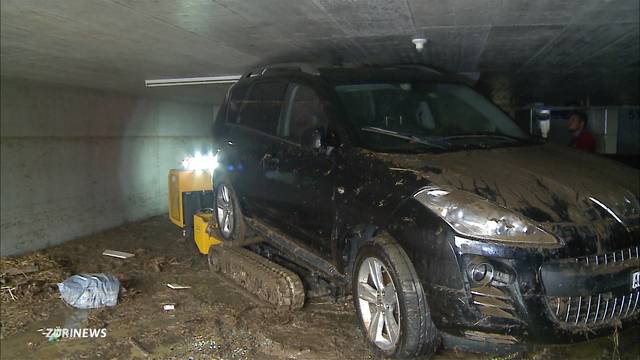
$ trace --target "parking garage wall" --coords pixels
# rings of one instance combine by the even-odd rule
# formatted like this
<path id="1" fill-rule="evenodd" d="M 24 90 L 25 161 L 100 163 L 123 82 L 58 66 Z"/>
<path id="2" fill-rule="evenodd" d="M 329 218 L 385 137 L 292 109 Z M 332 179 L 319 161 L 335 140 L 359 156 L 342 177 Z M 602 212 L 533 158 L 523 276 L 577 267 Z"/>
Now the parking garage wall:
<path id="1" fill-rule="evenodd" d="M 1 174 L 0 215 L 1 219 L 0 252 L 2 256 L 18 254 L 42 248 L 129 222 L 165 213 L 167 209 L 167 176 L 169 169 L 178 167 L 185 156 L 195 151 L 208 151 L 212 146 L 209 137 L 214 110 L 214 105 L 181 103 L 85 89 L 3 78 L 1 84 L 0 152 L 2 169 Z"/>

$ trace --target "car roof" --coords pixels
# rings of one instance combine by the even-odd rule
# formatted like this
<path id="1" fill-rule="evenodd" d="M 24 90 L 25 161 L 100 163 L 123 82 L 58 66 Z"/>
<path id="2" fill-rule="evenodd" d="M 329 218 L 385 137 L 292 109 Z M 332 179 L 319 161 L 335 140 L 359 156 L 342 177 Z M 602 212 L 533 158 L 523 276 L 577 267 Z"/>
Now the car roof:
<path id="1" fill-rule="evenodd" d="M 412 82 L 421 81 L 425 82 L 470 83 L 469 79 L 459 75 L 446 73 L 430 67 L 418 64 L 408 64 L 368 66 L 317 66 L 301 63 L 288 63 L 285 64 L 261 67 L 245 73 L 239 83 L 247 85 L 261 79 L 287 79 L 305 77 L 323 79 L 331 85 L 366 83 L 377 82 Z"/>
<path id="2" fill-rule="evenodd" d="M 345 67 L 329 67 L 320 69 L 321 76 L 333 83 L 352 83 L 381 81 L 386 82 L 390 81 L 397 82 L 430 81 L 441 81 L 445 79 L 447 75 L 435 69 L 423 66 L 415 65 L 393 65 L 387 66 Z"/>

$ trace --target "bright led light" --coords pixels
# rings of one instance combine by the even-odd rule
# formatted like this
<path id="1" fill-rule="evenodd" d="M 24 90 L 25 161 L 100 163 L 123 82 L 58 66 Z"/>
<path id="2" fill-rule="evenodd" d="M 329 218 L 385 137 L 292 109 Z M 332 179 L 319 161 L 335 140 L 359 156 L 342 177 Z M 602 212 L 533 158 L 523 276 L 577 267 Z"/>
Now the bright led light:
<path id="1" fill-rule="evenodd" d="M 212 172 L 216 169 L 218 165 L 217 156 L 210 152 L 206 155 L 203 155 L 197 152 L 193 156 L 185 158 L 182 162 L 183 168 L 193 171 L 199 171 L 206 170 Z"/>

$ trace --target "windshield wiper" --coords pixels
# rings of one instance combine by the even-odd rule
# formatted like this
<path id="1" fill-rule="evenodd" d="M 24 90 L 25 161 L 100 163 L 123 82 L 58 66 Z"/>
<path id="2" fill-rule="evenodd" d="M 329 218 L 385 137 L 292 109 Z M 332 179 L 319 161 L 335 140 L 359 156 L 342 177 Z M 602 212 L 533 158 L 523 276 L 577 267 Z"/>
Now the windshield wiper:
<path id="1" fill-rule="evenodd" d="M 364 131 L 386 135 L 407 140 L 425 145 L 442 149 L 447 149 L 451 146 L 446 141 L 442 141 L 440 138 L 436 139 L 437 138 L 419 137 L 414 135 L 380 128 L 376 127 L 362 127 L 361 130 Z"/>
<path id="2" fill-rule="evenodd" d="M 513 136 L 488 132 L 474 132 L 472 133 L 455 135 L 444 137 L 445 140 L 465 139 L 470 138 L 495 138 L 508 140 L 520 142 L 527 142 L 529 140 Z"/>

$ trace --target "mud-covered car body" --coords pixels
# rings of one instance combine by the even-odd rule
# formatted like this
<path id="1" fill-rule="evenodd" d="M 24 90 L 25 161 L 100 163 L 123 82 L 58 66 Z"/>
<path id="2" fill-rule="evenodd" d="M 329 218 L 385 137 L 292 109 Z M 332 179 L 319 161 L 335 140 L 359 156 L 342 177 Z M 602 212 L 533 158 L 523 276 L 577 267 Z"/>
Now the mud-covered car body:
<path id="1" fill-rule="evenodd" d="M 638 171 L 593 155 L 532 140 L 492 143 L 460 144 L 446 148 L 426 145 L 424 151 L 398 152 L 378 151 L 362 145 L 362 136 L 347 119 L 349 111 L 334 89 L 345 84 L 395 83 L 462 84 L 460 80 L 436 72 L 409 67 L 361 69 L 325 69 L 313 74 L 295 68 L 247 75 L 231 88 L 215 122 L 215 138 L 221 149 L 214 178 L 227 177 L 238 193 L 244 214 L 292 241 L 291 259 L 304 257 L 303 262 L 338 283 L 347 283 L 358 246 L 379 232 L 386 232 L 406 251 L 422 284 L 435 325 L 447 340 L 490 347 L 531 343 L 566 343 L 609 332 L 615 327 L 638 323 L 640 289 L 633 287 L 633 273 L 637 272 L 640 231 L 638 200 L 640 179 Z M 549 242 L 497 241 L 456 229 L 454 222 L 437 210 L 437 196 L 459 195 L 524 220 Z M 292 84 L 302 84 L 319 97 L 326 121 L 319 129 L 322 137 L 302 132 L 299 140 L 280 135 L 282 118 L 291 111 Z M 263 100 L 268 110 L 253 109 L 253 116 L 277 116 L 275 128 L 243 122 L 244 110 Z M 251 91 L 260 83 L 280 84 L 261 96 L 251 99 Z M 503 221 L 487 215 L 487 221 Z"/>

